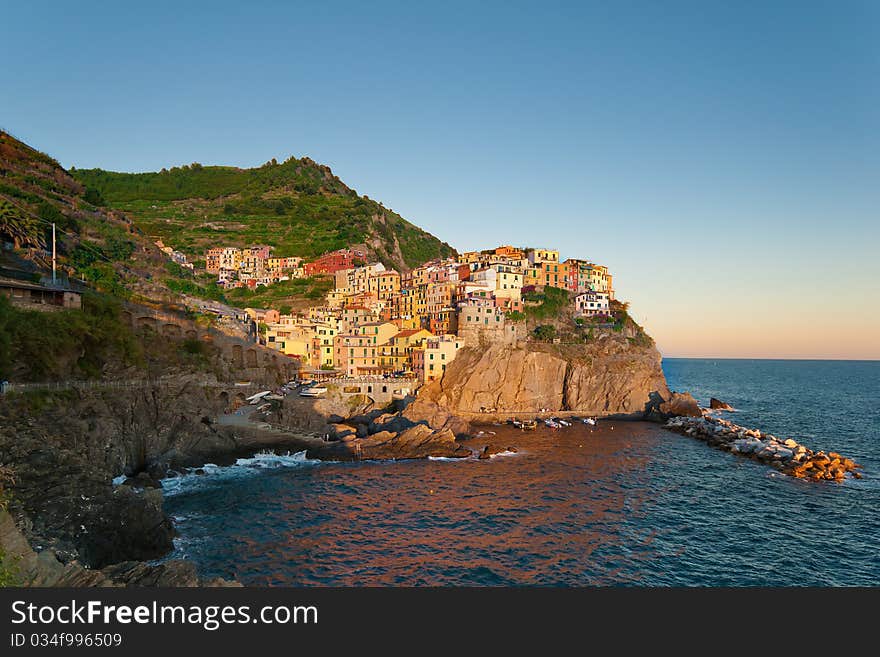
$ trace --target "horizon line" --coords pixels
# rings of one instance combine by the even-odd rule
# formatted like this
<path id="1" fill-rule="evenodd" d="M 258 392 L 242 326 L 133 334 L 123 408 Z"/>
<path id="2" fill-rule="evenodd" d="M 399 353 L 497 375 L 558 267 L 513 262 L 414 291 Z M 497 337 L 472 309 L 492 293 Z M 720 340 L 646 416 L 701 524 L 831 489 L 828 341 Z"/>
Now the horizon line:
<path id="1" fill-rule="evenodd" d="M 880 357 L 876 358 L 854 358 L 820 357 L 764 356 L 687 356 L 665 355 L 661 354 L 663 360 L 671 359 L 684 360 L 762 360 L 773 361 L 777 360 L 792 361 L 814 361 L 843 362 L 880 362 Z"/>

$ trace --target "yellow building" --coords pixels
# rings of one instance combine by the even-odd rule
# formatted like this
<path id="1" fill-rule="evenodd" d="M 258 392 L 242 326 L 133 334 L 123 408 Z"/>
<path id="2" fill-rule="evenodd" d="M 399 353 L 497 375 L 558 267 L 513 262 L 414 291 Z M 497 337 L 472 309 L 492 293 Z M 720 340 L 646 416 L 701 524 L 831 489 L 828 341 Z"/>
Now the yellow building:
<path id="1" fill-rule="evenodd" d="M 344 304 L 346 296 L 345 291 L 338 289 L 333 289 L 328 292 L 326 296 L 327 305 L 332 308 L 341 308 Z"/>
<path id="2" fill-rule="evenodd" d="M 413 351 L 423 345 L 425 340 L 434 336 L 430 332 L 424 329 L 402 330 L 390 339 L 388 343 L 380 348 L 380 364 L 385 368 L 392 371 L 411 370 L 413 365 L 412 358 Z"/>
<path id="3" fill-rule="evenodd" d="M 382 365 L 380 357 L 381 353 L 388 342 L 398 332 L 398 328 L 392 323 L 380 322 L 375 322 L 368 324 L 362 325 L 347 333 L 334 336 L 334 364 L 336 368 L 344 370 L 348 376 L 355 376 L 381 373 L 391 369 Z"/>
<path id="4" fill-rule="evenodd" d="M 527 253 L 529 263 L 533 265 L 540 263 L 559 263 L 559 254 L 558 250 L 542 249 L 530 249 Z"/>
<path id="5" fill-rule="evenodd" d="M 391 299 L 393 295 L 399 292 L 401 288 L 401 278 L 399 272 L 392 270 L 385 270 L 372 275 L 368 280 L 368 291 L 376 294 L 380 300 L 387 300 Z"/>
<path id="6" fill-rule="evenodd" d="M 337 334 L 337 327 L 335 322 L 328 322 L 324 323 L 316 323 L 314 329 L 314 335 L 312 347 L 312 366 L 317 368 L 334 366 L 334 341 Z"/>
<path id="7" fill-rule="evenodd" d="M 315 335 L 313 328 L 306 325 L 296 325 L 268 324 L 266 334 L 266 343 L 269 348 L 275 349 L 286 355 L 298 358 L 304 365 L 312 365 L 312 348 Z"/>
<path id="8" fill-rule="evenodd" d="M 445 335 L 426 338 L 423 353 L 424 366 L 422 379 L 426 382 L 434 381 L 442 377 L 446 370 L 448 364 L 453 360 L 464 343 L 455 335 Z"/>

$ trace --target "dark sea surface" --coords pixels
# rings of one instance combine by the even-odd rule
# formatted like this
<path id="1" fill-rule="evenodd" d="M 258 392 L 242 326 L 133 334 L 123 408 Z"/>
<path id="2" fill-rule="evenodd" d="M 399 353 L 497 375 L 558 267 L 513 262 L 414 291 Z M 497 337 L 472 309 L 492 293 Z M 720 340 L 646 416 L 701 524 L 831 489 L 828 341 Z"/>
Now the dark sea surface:
<path id="1" fill-rule="evenodd" d="M 476 450 L 487 444 L 516 447 L 519 452 L 486 460 L 316 463 L 299 456 L 254 458 L 228 468 L 208 468 L 206 477 L 191 475 L 166 482 L 166 509 L 175 519 L 179 534 L 173 556 L 194 560 L 202 575 L 233 577 L 248 585 L 687 585 L 879 585 L 880 573 L 880 362 L 667 359 L 663 365 L 671 388 L 691 391 L 704 406 L 713 395 L 738 409 L 725 415 L 735 422 L 799 440 L 810 447 L 839 451 L 865 465 L 865 478 L 837 484 L 796 481 L 764 465 L 723 452 L 651 424 L 601 421 L 595 429 L 582 424 L 555 431 L 545 428 L 525 433 L 507 426 L 482 428 L 489 433 L 467 442 Z"/>

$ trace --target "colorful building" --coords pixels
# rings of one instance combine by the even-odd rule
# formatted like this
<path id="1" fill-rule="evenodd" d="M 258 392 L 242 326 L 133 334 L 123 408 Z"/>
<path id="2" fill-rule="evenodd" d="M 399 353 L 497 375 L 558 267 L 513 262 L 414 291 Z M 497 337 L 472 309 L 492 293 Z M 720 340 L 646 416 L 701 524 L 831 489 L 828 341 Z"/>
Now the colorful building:
<path id="1" fill-rule="evenodd" d="M 426 339 L 422 356 L 423 360 L 421 364 L 423 380 L 427 382 L 438 380 L 443 376 L 449 363 L 453 361 L 464 343 L 457 335 L 442 335 Z"/>

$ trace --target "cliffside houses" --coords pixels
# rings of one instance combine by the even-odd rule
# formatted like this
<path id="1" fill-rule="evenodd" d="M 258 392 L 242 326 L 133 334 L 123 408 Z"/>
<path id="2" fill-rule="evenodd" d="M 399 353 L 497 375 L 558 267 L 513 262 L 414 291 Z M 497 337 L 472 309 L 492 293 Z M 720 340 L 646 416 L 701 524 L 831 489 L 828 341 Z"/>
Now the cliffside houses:
<path id="1" fill-rule="evenodd" d="M 162 240 L 155 241 L 156 246 L 174 262 L 182 267 L 193 271 L 194 267 L 193 263 L 188 262 L 187 256 L 182 252 L 175 250 L 171 247 L 164 244 Z"/>
<path id="2" fill-rule="evenodd" d="M 613 291 L 612 278 L 606 267 L 580 258 L 561 261 L 557 249 L 519 249 L 508 245 L 485 251 L 466 252 L 455 258 L 429 261 L 407 272 L 398 272 L 379 262 L 368 262 L 363 251 L 345 249 L 325 254 L 311 263 L 270 257 L 265 246 L 248 249 L 212 249 L 209 266 L 221 273 L 235 267 L 246 276 L 272 264 L 272 271 L 298 269 L 305 275 L 332 275 L 336 287 L 327 293 L 325 303 L 298 315 L 271 315 L 268 310 L 247 309 L 256 321 L 265 325 L 263 339 L 267 345 L 301 361 L 304 368 L 353 377 L 410 373 L 427 382 L 439 379 L 464 344 L 513 343 L 523 338 L 523 324 L 509 314 L 524 312 L 523 294 L 538 292 L 549 286 L 570 291 L 574 313 L 587 317 L 609 315 Z"/>
<path id="3" fill-rule="evenodd" d="M 293 256 L 283 257 L 271 256 L 271 246 L 254 246 L 242 249 L 235 247 L 219 247 L 208 249 L 205 254 L 206 272 L 217 275 L 217 284 L 227 289 L 239 287 L 254 288 L 293 278 L 300 278 L 304 276 L 304 270 L 302 266 L 302 258 Z"/>

